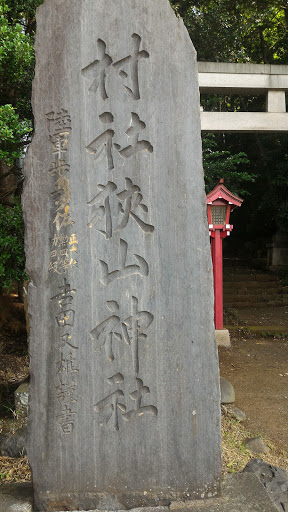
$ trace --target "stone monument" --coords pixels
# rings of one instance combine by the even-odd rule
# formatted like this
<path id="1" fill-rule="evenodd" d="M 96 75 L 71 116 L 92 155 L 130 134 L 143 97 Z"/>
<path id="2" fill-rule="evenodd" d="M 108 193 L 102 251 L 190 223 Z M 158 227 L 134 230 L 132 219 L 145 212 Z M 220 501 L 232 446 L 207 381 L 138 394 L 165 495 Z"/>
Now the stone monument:
<path id="1" fill-rule="evenodd" d="M 220 429 L 220 398 L 217 352 L 214 338 L 212 276 L 201 153 L 199 98 L 195 51 L 181 19 L 177 18 L 167 0 L 45 0 L 37 12 L 36 69 L 33 90 L 35 133 L 25 163 L 25 188 L 23 198 L 26 232 L 27 270 L 31 279 L 29 290 L 31 373 L 28 454 L 32 469 L 36 505 L 40 511 L 117 509 L 168 504 L 171 500 L 202 498 L 218 494 L 221 474 Z"/>

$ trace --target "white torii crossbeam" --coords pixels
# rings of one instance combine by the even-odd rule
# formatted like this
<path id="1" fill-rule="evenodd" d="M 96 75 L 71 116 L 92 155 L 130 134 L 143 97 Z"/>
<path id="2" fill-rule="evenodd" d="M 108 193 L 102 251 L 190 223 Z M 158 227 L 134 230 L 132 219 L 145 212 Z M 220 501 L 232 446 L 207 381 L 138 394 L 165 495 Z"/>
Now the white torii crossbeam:
<path id="1" fill-rule="evenodd" d="M 200 94 L 221 94 L 266 95 L 266 112 L 209 112 L 201 111 L 201 132 L 288 132 L 288 114 L 286 110 L 286 92 L 288 92 L 288 66 L 284 65 L 222 63 L 214 62 L 198 62 L 198 74 Z"/>

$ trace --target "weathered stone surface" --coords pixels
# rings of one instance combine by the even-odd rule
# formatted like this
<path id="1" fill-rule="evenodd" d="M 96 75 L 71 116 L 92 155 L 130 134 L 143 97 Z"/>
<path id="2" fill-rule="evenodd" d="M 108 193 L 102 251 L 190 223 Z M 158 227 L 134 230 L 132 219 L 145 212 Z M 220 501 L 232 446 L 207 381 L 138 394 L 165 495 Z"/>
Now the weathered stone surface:
<path id="1" fill-rule="evenodd" d="M 231 410 L 231 412 L 235 419 L 240 422 L 246 420 L 246 416 L 245 412 L 240 409 L 236 407 L 233 407 Z"/>
<path id="2" fill-rule="evenodd" d="M 245 467 L 243 471 L 244 472 L 254 473 L 265 488 L 272 501 L 274 502 L 279 511 L 284 512 L 288 511 L 288 481 L 287 472 L 283 469 L 269 464 L 265 462 L 261 459 L 252 459 Z"/>
<path id="3" fill-rule="evenodd" d="M 173 503 L 170 508 L 170 512 L 258 512 L 276 512 L 277 508 L 273 503 L 263 487 L 254 475 L 250 474 L 241 474 L 238 473 L 225 475 L 223 483 L 221 497 L 217 498 L 211 498 L 206 500 L 187 503 Z"/>
<path id="4" fill-rule="evenodd" d="M 223 414 L 227 415 L 234 419 L 235 419 L 240 422 L 243 421 L 245 421 L 246 417 L 246 416 L 245 412 L 234 406 L 230 404 L 222 404 L 221 409 Z"/>
<path id="5" fill-rule="evenodd" d="M 31 483 L 7 483 L 0 486 L 0 512 L 32 512 L 33 492 L 33 488 Z"/>
<path id="6" fill-rule="evenodd" d="M 15 458 L 19 457 L 26 454 L 26 449 L 27 427 L 23 426 L 17 430 L 14 434 L 9 433 L 0 435 L 0 455 Z"/>
<path id="7" fill-rule="evenodd" d="M 254 437 L 252 438 L 246 439 L 244 442 L 244 446 L 254 453 L 258 454 L 265 453 L 269 453 L 270 449 L 263 441 L 260 437 Z"/>
<path id="8" fill-rule="evenodd" d="M 180 502 L 173 502 L 170 507 L 160 507 L 154 508 L 155 512 L 161 511 L 180 512 L 277 512 L 278 509 L 271 499 L 264 487 L 260 483 L 256 476 L 252 474 L 245 474 L 238 473 L 225 475 L 223 483 L 221 497 L 200 500 Z M 153 512 L 153 508 L 145 509 L 134 509 L 130 512 Z M 92 510 L 88 512 L 99 512 L 96 510 Z"/>
<path id="9" fill-rule="evenodd" d="M 186 497 L 195 498 L 218 492 L 221 471 L 220 456 L 220 400 L 217 352 L 214 339 L 212 277 L 202 165 L 196 55 L 183 22 L 175 16 L 167 0 L 46 0 L 37 13 L 36 72 L 33 95 L 36 130 L 25 164 L 26 181 L 24 195 L 27 267 L 31 280 L 29 289 L 31 376 L 29 404 L 30 411 L 28 452 L 33 474 L 36 503 L 40 510 L 110 509 L 167 504 L 171 499 Z"/>
<path id="10" fill-rule="evenodd" d="M 235 401 L 235 392 L 233 387 L 231 383 L 222 377 L 220 377 L 221 400 L 222 405 L 223 404 L 227 404 L 234 403 Z"/>
<path id="11" fill-rule="evenodd" d="M 226 329 L 218 330 L 220 329 L 216 330 L 215 329 L 215 333 L 216 341 L 218 346 L 229 347 L 231 347 L 231 343 L 229 331 Z"/>
<path id="12" fill-rule="evenodd" d="M 221 497 L 193 501 L 177 502 L 173 502 L 170 507 L 156 507 L 152 508 L 144 507 L 140 509 L 132 509 L 131 512 L 165 512 L 169 510 L 172 512 L 231 512 L 277 512 L 277 507 L 272 501 L 267 492 L 254 474 L 226 474 L 223 483 Z M 32 484 L 5 484 L 0 487 L 0 512 L 31 512 L 32 492 Z M 97 508 L 86 512 L 98 512 Z"/>

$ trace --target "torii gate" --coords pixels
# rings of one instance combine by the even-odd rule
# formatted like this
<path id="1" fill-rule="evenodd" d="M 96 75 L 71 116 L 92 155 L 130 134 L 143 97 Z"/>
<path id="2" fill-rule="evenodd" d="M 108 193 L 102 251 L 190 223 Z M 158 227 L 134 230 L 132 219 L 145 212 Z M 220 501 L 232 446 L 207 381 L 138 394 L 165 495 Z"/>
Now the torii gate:
<path id="1" fill-rule="evenodd" d="M 201 131 L 206 132 L 288 132 L 288 114 L 286 111 L 286 105 L 285 94 L 288 90 L 288 65 L 220 63 L 216 62 L 198 62 L 198 76 L 200 93 L 211 94 L 233 94 L 266 95 L 266 112 L 207 112 L 201 111 Z"/>

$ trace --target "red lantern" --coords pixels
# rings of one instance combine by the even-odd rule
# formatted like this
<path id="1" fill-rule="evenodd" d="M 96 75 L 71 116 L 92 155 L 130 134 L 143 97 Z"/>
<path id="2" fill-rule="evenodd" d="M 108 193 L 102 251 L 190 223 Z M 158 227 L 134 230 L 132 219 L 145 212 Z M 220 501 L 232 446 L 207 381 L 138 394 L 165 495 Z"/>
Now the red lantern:
<path id="1" fill-rule="evenodd" d="M 231 193 L 224 185 L 224 179 L 220 179 L 218 184 L 207 196 L 207 211 L 208 215 L 209 231 L 211 238 L 211 249 L 213 266 L 214 288 L 214 312 L 215 330 L 223 330 L 223 268 L 222 245 L 222 239 L 230 235 L 233 227 L 230 223 L 230 214 L 237 206 L 241 206 L 243 200 Z"/>

